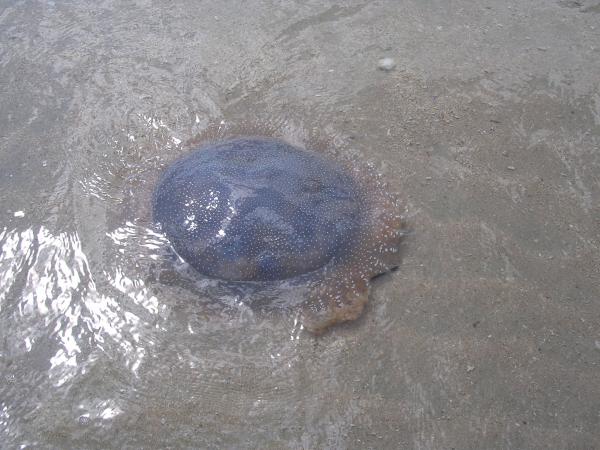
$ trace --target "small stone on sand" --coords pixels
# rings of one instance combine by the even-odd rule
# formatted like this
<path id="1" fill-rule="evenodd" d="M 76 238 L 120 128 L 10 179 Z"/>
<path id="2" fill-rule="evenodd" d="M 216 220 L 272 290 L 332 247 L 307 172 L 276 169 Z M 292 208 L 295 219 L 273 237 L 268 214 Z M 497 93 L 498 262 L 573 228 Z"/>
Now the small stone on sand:
<path id="1" fill-rule="evenodd" d="M 396 63 L 394 59 L 389 57 L 381 58 L 378 62 L 378 69 L 381 70 L 385 71 L 389 71 L 393 70 L 396 66 Z"/>

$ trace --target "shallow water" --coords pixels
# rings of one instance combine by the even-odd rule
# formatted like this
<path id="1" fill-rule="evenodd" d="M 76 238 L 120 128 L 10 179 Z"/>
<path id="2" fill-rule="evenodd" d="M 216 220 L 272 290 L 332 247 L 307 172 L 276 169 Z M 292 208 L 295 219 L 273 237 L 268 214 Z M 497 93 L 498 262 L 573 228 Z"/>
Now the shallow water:
<path id="1" fill-rule="evenodd" d="M 600 142 L 598 11 L 591 2 L 507 2 L 475 8 L 471 2 L 408 1 L 354 2 L 178 2 L 4 2 L 0 9 L 0 403 L 0 438 L 6 448 L 453 448 L 592 448 L 598 441 L 598 366 L 600 362 L 599 252 Z M 317 338 L 302 332 L 294 314 L 260 313 L 233 301 L 228 308 L 205 301 L 198 293 L 211 287 L 183 283 L 177 271 L 165 270 L 164 239 L 145 223 L 155 173 L 187 149 L 186 144 L 214 122 L 242 126 L 249 121 L 276 129 L 294 144 L 330 139 L 340 158 L 368 163 L 404 201 L 415 232 L 406 240 L 400 271 L 377 279 L 363 317 Z M 389 72 L 377 70 L 378 60 L 394 56 L 397 68 Z"/>

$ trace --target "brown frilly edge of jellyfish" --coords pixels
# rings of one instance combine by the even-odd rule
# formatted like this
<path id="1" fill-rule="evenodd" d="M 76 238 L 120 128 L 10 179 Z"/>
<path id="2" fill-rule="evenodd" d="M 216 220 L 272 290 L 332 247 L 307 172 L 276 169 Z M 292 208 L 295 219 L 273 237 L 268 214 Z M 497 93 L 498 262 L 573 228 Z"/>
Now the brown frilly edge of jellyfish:
<path id="1" fill-rule="evenodd" d="M 387 192 L 382 191 L 383 187 L 373 174 L 369 180 L 361 180 L 363 195 L 372 201 L 367 202 L 359 234 L 354 241 L 348 255 L 324 275 L 322 281 L 310 293 L 301 310 L 301 324 L 312 333 L 319 334 L 334 324 L 358 319 L 369 299 L 372 280 L 376 277 L 398 267 L 400 260 L 400 243 L 406 232 L 406 224 L 395 200 Z"/>
<path id="2" fill-rule="evenodd" d="M 400 261 L 399 248 L 405 232 L 405 223 L 397 199 L 372 167 L 346 157 L 333 141 L 311 137 L 300 139 L 301 145 L 289 144 L 289 137 L 268 127 L 226 126 L 220 122 L 186 144 L 191 151 L 183 154 L 163 170 L 152 195 L 152 217 L 179 256 L 202 275 L 228 283 L 250 283 L 269 286 L 279 282 L 298 289 L 304 294 L 297 310 L 302 328 L 318 335 L 336 323 L 354 320 L 360 316 L 368 300 L 372 279 L 398 266 Z"/>

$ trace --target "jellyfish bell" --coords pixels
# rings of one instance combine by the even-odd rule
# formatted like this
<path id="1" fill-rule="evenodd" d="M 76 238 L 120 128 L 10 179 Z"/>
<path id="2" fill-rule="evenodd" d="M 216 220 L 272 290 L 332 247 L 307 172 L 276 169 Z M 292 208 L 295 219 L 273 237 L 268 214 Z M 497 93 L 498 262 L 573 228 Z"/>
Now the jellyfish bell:
<path id="1" fill-rule="evenodd" d="M 171 165 L 158 182 L 153 197 L 153 216 L 179 255 L 200 273 L 215 278 L 232 281 L 271 281 L 289 278 L 318 270 L 333 259 L 344 255 L 360 225 L 360 199 L 353 179 L 321 156 L 293 146 L 277 139 L 260 137 L 245 137 L 214 143 L 200 148 Z"/>
<path id="2" fill-rule="evenodd" d="M 322 152 L 293 145 L 269 133 L 223 133 L 220 128 L 213 136 L 193 142 L 195 149 L 169 165 L 158 178 L 151 200 L 152 217 L 177 254 L 201 276 L 229 284 L 252 284 L 254 291 L 276 287 L 276 293 L 301 292 L 298 311 L 303 328 L 319 334 L 331 325 L 358 318 L 369 298 L 370 279 L 398 265 L 398 251 L 403 225 L 396 200 L 384 188 L 378 176 L 365 176 L 368 171 L 356 164 L 346 164 L 328 157 Z"/>

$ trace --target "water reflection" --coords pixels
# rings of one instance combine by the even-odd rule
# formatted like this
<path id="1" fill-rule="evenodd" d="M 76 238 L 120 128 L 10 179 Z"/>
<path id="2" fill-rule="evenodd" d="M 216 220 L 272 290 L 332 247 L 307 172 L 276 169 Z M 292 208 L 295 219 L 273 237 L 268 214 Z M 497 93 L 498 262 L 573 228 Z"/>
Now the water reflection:
<path id="1" fill-rule="evenodd" d="M 86 363 L 92 361 L 95 353 L 108 351 L 107 344 L 118 345 L 128 367 L 135 373 L 146 353 L 144 347 L 152 343 L 147 342 L 140 346 L 142 330 L 148 322 L 138 315 L 135 308 L 125 308 L 117 297 L 99 292 L 77 232 L 54 234 L 43 226 L 36 230 L 29 228 L 23 231 L 4 229 L 0 237 L 1 251 L 0 258 L 1 308 L 6 337 L 14 342 L 7 351 L 17 353 L 29 353 L 42 346 L 53 354 L 49 358 L 48 375 L 54 386 L 62 386 L 85 369 Z M 158 313 L 158 299 L 149 293 L 143 281 L 130 279 L 118 265 L 112 273 L 104 271 L 107 281 L 118 291 L 124 294 L 151 317 Z M 112 238 L 120 234 L 118 229 Z M 152 236 L 148 245 L 152 245 Z"/>
<path id="2" fill-rule="evenodd" d="M 34 233 L 31 229 L 21 232 L 4 228 L 0 234 L 0 242 L 2 246 L 0 253 L 0 312 L 6 307 L 5 302 L 15 282 L 16 274 L 21 272 L 26 262 L 32 255 L 31 251 L 34 237 Z"/>

